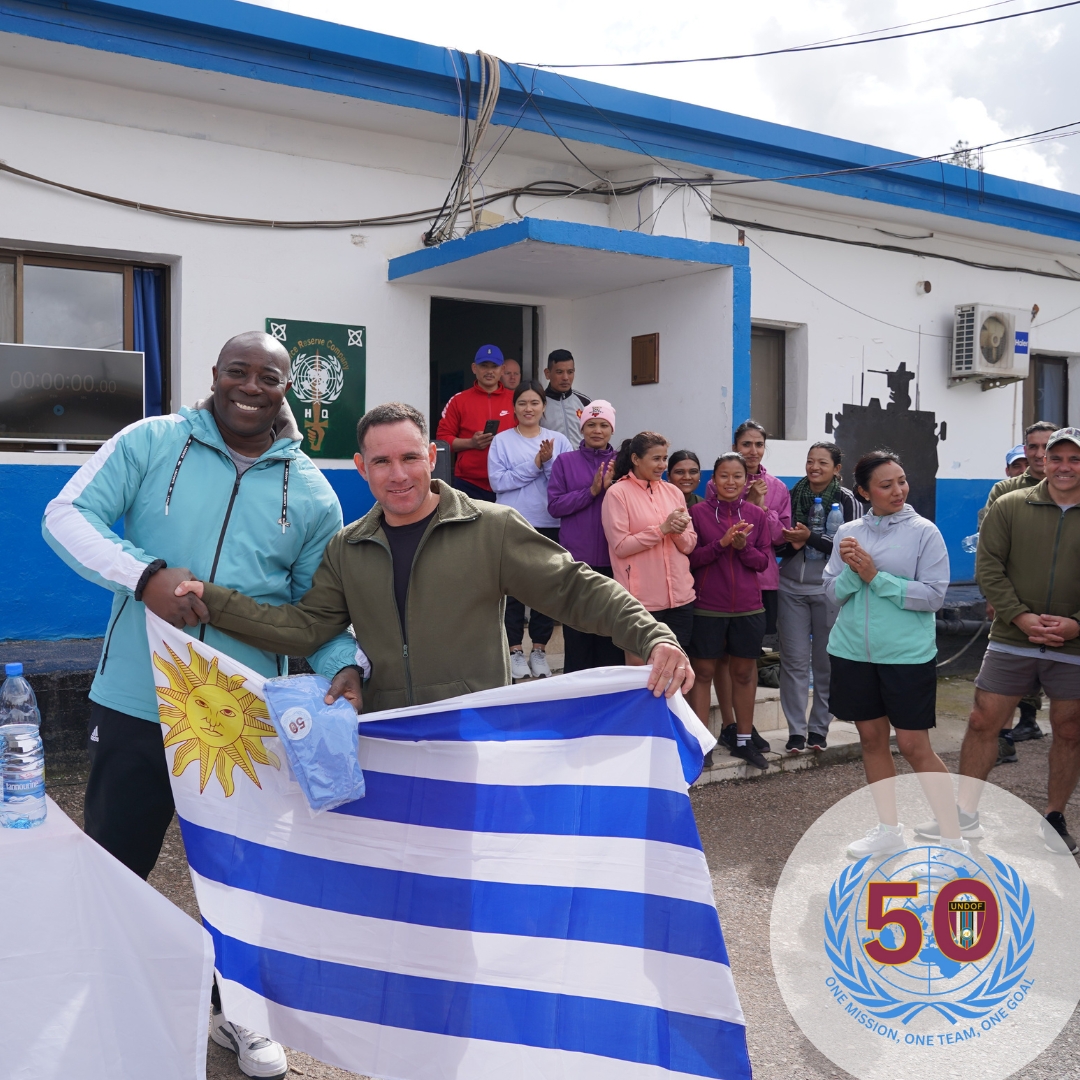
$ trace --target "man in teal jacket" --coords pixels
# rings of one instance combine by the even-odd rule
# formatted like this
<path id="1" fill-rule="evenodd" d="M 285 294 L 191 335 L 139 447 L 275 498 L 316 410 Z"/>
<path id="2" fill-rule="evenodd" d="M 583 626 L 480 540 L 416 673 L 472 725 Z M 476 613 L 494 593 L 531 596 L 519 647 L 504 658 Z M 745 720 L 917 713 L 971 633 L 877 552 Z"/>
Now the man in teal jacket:
<path id="1" fill-rule="evenodd" d="M 327 542 L 343 527 L 340 505 L 329 483 L 301 450 L 301 437 L 285 399 L 290 365 L 287 351 L 269 335 L 255 332 L 237 336 L 224 345 L 214 370 L 211 397 L 176 414 L 145 419 L 126 428 L 100 448 L 46 508 L 42 526 L 44 538 L 70 568 L 115 594 L 103 649 L 90 694 L 90 770 L 85 803 L 86 833 L 144 879 L 154 866 L 174 810 L 146 634 L 144 606 L 176 626 L 198 627 L 191 632 L 264 676 L 287 674 L 287 658 L 256 649 L 200 623 L 201 601 L 173 595 L 179 581 L 195 577 L 224 584 L 271 604 L 297 602 L 309 588 Z M 349 633 L 341 633 L 308 658 L 314 670 L 333 680 L 331 693 L 360 705 L 360 666 L 367 662 Z M 238 1051 L 243 1072 L 262 1077 L 283 1075 L 288 1066 L 279 1046 L 227 1023 L 216 1008 L 212 1030 L 215 1040 Z M 123 519 L 122 538 L 112 527 Z"/>

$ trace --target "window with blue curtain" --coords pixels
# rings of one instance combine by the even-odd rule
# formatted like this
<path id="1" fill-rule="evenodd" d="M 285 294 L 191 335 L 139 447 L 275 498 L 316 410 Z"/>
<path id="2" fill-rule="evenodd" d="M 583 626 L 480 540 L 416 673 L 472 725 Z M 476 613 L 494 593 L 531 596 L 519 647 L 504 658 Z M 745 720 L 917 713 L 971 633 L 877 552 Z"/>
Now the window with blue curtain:
<path id="1" fill-rule="evenodd" d="M 145 384 L 145 412 L 147 416 L 161 415 L 163 411 L 165 342 L 164 293 L 164 275 L 161 269 L 134 267 L 133 272 L 134 350 L 144 352 Z"/>

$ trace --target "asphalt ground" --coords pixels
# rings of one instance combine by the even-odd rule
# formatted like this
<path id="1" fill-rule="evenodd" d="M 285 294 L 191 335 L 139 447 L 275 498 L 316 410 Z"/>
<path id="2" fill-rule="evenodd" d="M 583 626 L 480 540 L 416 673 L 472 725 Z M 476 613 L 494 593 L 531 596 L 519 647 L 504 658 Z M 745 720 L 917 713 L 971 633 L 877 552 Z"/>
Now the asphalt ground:
<path id="1" fill-rule="evenodd" d="M 826 1059 L 797 1028 L 782 1001 L 770 965 L 769 926 L 772 895 L 790 851 L 819 815 L 865 782 L 860 761 L 748 780 L 714 784 L 692 790 L 692 801 L 709 866 L 736 985 L 746 1016 L 750 1055 L 756 1080 L 840 1080 L 850 1075 Z M 1043 812 L 1050 737 L 1018 744 L 1019 763 L 995 767 L 989 779 Z M 1020 1080 L 1080 1080 L 1080 1014 L 1077 1010 L 1051 1047 L 1015 1076 Z M 174 819 L 150 883 L 195 919 L 197 912 L 180 832 Z M 959 737 L 972 694 L 972 684 L 963 678 L 939 682 L 939 727 L 934 741 L 952 771 L 957 768 Z M 84 776 L 51 777 L 49 795 L 81 826 Z M 356 1075 L 321 1063 L 300 1052 L 289 1051 L 290 1076 L 319 1080 L 351 1080 Z M 236 1080 L 241 1076 L 234 1055 L 209 1043 L 207 1080 Z M 1074 794 L 1066 814 L 1075 835 L 1080 829 L 1080 794 Z M 1046 712 L 1041 712 L 1040 725 L 1049 732 Z"/>

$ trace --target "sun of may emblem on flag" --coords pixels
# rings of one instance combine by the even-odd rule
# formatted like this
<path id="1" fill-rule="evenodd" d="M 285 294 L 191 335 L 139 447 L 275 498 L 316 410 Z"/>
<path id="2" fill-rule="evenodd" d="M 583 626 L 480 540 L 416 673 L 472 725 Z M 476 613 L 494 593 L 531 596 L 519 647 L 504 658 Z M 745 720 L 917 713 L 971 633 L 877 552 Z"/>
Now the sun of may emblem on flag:
<path id="1" fill-rule="evenodd" d="M 157 685 L 160 718 L 170 729 L 164 740 L 165 747 L 176 746 L 172 768 L 173 775 L 179 777 L 190 764 L 198 759 L 200 770 L 200 793 L 204 792 L 212 772 L 216 774 L 226 797 L 234 793 L 233 768 L 239 766 L 255 785 L 261 788 L 254 763 L 280 768 L 278 757 L 263 746 L 262 739 L 276 736 L 263 700 L 244 688 L 245 680 L 241 675 L 228 676 L 219 670 L 217 658 L 207 659 L 189 642 L 189 663 L 185 662 L 166 644 L 172 663 L 153 652 L 153 663 L 168 679 L 168 686 Z"/>

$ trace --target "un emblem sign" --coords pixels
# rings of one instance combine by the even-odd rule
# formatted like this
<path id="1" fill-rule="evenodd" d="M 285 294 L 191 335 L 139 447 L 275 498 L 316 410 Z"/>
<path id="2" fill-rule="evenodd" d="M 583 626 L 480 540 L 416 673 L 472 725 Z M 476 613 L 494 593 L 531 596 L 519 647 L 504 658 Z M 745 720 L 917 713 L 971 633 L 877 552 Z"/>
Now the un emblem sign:
<path id="1" fill-rule="evenodd" d="M 1080 872 L 1073 857 L 1047 851 L 1039 831 L 1040 815 L 1010 794 L 987 784 L 979 808 L 986 836 L 965 852 L 906 833 L 909 846 L 898 852 L 850 861 L 843 854 L 848 843 L 877 821 L 870 790 L 855 792 L 822 816 L 800 841 L 785 867 L 774 898 L 771 927 L 773 965 L 784 1001 L 805 1034 L 825 1055 L 860 1080 L 915 1080 L 932 1075 L 962 1075 L 973 1080 L 1004 1080 L 1041 1053 L 1062 1029 L 1080 998 L 1080 934 L 1074 914 L 1080 901 Z M 916 776 L 895 779 L 901 821 L 914 823 L 930 816 Z"/>

